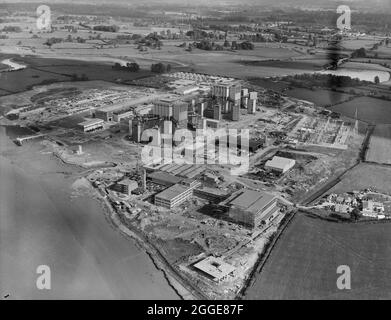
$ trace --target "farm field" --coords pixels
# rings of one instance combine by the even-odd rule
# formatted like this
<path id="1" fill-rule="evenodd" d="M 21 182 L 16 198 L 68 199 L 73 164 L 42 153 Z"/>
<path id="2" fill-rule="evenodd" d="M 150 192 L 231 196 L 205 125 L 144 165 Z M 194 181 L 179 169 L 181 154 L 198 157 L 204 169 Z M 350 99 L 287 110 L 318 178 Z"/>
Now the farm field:
<path id="1" fill-rule="evenodd" d="M 391 271 L 391 248 L 389 244 L 391 240 L 391 223 L 375 224 L 345 224 L 325 221 L 311 217 L 303 213 L 298 213 L 285 232 L 278 241 L 263 269 L 257 276 L 255 283 L 247 292 L 245 299 L 391 299 L 391 279 L 389 275 Z M 351 270 L 351 290 L 338 290 L 336 284 L 338 276 L 336 272 L 339 265 L 348 265 Z"/>
<path id="2" fill-rule="evenodd" d="M 375 44 L 379 42 L 379 39 L 377 39 L 373 37 L 369 38 L 367 38 L 355 39 L 345 40 L 341 42 L 341 46 L 346 49 L 349 50 L 355 50 L 360 48 L 364 48 L 369 49 Z"/>
<path id="3" fill-rule="evenodd" d="M 366 156 L 366 160 L 372 162 L 383 164 L 391 164 L 391 125 L 377 125 L 373 134 L 371 138 L 370 143 L 369 149 Z"/>
<path id="4" fill-rule="evenodd" d="M 307 56 L 306 49 L 288 44 L 281 45 L 272 43 L 256 44 L 254 50 L 226 51 L 207 51 L 195 49 L 191 53 L 178 46 L 185 41 L 163 41 L 163 45 L 160 50 L 152 49 L 140 52 L 135 44 L 122 44 L 115 47 L 89 40 L 85 43 L 64 42 L 56 44 L 49 48 L 44 44 L 45 39 L 19 38 L 7 39 L 7 45 L 0 48 L 0 52 L 7 53 L 20 52 L 20 54 L 60 59 L 72 59 L 88 61 L 104 61 L 113 63 L 117 61 L 135 61 L 143 68 L 149 69 L 151 63 L 158 61 L 170 63 L 174 66 L 188 67 L 197 72 L 213 74 L 223 74 L 234 77 L 243 78 L 250 76 L 259 76 L 266 77 L 302 73 L 309 68 L 296 68 L 292 62 L 291 67 L 283 68 L 270 66 L 250 67 L 244 67 L 236 62 L 241 61 L 308 58 L 311 66 L 311 59 L 320 60 L 315 56 Z M 59 33 L 60 38 L 67 34 Z M 22 45 L 16 45 L 21 41 Z"/>
<path id="5" fill-rule="evenodd" d="M 342 193 L 349 192 L 357 190 L 362 190 L 368 188 L 373 188 L 379 191 L 387 194 L 391 194 L 391 183 L 390 185 L 391 167 L 389 166 L 379 165 L 367 163 L 362 163 L 357 166 L 345 174 L 340 182 L 327 192 L 327 194 L 334 193 Z"/>
<path id="6" fill-rule="evenodd" d="M 364 121 L 375 124 L 391 124 L 391 101 L 389 101 L 368 97 L 360 97 L 350 101 L 331 107 L 330 109 L 343 115 L 351 118 L 355 117 L 356 109 L 357 107 L 358 115 L 358 119 Z"/>
<path id="7" fill-rule="evenodd" d="M 334 105 L 348 100 L 352 98 L 353 96 L 349 94 L 342 93 L 324 89 L 317 89 L 313 90 L 302 88 L 294 88 L 296 89 L 289 90 L 284 93 L 290 96 L 302 100 L 304 100 L 312 102 L 319 106 L 323 106 Z"/>
<path id="8" fill-rule="evenodd" d="M 148 70 L 141 70 L 136 73 L 112 69 L 112 64 L 100 62 L 90 62 L 73 60 L 55 59 L 48 59 L 30 56 L 28 57 L 17 57 L 12 59 L 18 62 L 24 63 L 28 65 L 26 69 L 10 72 L 1 73 L 0 82 L 0 96 L 4 91 L 7 94 L 21 92 L 31 89 L 33 86 L 53 83 L 56 82 L 71 81 L 73 73 L 79 76 L 84 74 L 91 80 L 101 80 L 114 82 L 118 79 L 125 82 L 153 74 Z"/>

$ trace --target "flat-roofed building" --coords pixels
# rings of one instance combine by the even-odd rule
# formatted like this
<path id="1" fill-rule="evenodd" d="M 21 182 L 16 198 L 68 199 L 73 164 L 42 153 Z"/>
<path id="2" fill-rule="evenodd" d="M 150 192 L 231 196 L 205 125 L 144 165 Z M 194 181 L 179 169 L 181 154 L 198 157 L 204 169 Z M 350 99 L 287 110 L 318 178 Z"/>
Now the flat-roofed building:
<path id="1" fill-rule="evenodd" d="M 101 108 L 103 109 L 97 110 L 95 112 L 95 117 L 103 120 L 107 122 L 109 122 L 113 121 L 113 111 L 109 110 L 106 110 L 105 108 Z"/>
<path id="2" fill-rule="evenodd" d="M 176 184 L 163 191 L 155 196 L 155 205 L 171 209 L 178 206 L 187 200 L 193 195 L 193 190 L 201 184 L 196 180 L 186 180 L 181 183 Z"/>
<path id="3" fill-rule="evenodd" d="M 274 156 L 271 160 L 267 161 L 265 165 L 265 169 L 275 171 L 273 172 L 281 173 L 285 173 L 294 167 L 296 162 L 292 159 L 282 157 Z"/>
<path id="4" fill-rule="evenodd" d="M 113 187 L 114 190 L 121 193 L 125 194 L 130 195 L 132 191 L 136 190 L 138 188 L 138 184 L 137 181 L 126 178 L 116 183 Z"/>
<path id="5" fill-rule="evenodd" d="M 210 256 L 193 265 L 193 267 L 199 270 L 205 275 L 211 279 L 216 282 L 220 282 L 224 280 L 235 272 L 235 267 L 225 262 L 220 258 L 215 258 L 217 257 Z"/>
<path id="6" fill-rule="evenodd" d="M 85 121 L 78 124 L 78 127 L 84 131 L 85 132 L 91 132 L 103 129 L 103 127 L 104 121 L 101 119 L 89 119 Z"/>
<path id="7" fill-rule="evenodd" d="M 263 221 L 267 223 L 272 220 L 279 212 L 278 201 L 277 197 L 271 194 L 264 192 L 249 190 L 245 189 L 227 199 L 223 204 L 229 207 L 226 218 L 233 222 L 252 228 L 258 227 Z"/>
<path id="8" fill-rule="evenodd" d="M 196 196 L 202 199 L 215 203 L 219 203 L 226 199 L 228 197 L 226 193 L 217 188 L 205 187 L 200 188 L 194 189 L 194 196 Z"/>
<path id="9" fill-rule="evenodd" d="M 197 86 L 190 85 L 188 86 L 183 86 L 175 89 L 174 92 L 181 95 L 186 95 L 197 92 L 200 88 Z"/>
<path id="10" fill-rule="evenodd" d="M 122 111 L 117 111 L 113 112 L 113 120 L 117 122 L 119 122 L 123 119 L 127 119 L 131 118 L 134 114 L 133 110 L 120 110 Z"/>

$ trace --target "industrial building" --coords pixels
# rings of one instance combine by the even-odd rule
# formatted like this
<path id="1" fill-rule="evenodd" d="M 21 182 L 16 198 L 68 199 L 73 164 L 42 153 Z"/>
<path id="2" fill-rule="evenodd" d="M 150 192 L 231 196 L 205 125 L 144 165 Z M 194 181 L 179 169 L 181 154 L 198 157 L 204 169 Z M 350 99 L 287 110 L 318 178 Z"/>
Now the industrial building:
<path id="1" fill-rule="evenodd" d="M 212 257 L 214 256 L 210 256 L 193 265 L 194 268 L 199 270 L 205 275 L 211 279 L 216 282 L 220 282 L 226 279 L 228 276 L 233 275 L 234 271 L 236 270 L 234 266 L 226 263 L 220 258 Z"/>
<path id="2" fill-rule="evenodd" d="M 265 169 L 281 174 L 285 173 L 295 166 L 296 161 L 292 159 L 275 156 L 271 160 L 267 161 L 265 165 Z"/>
<path id="3" fill-rule="evenodd" d="M 188 119 L 188 110 L 189 104 L 183 101 L 178 101 L 178 98 L 169 98 L 163 99 L 154 102 L 154 106 L 150 114 L 161 117 L 167 120 L 173 119 L 177 125 L 186 126 Z"/>
<path id="4" fill-rule="evenodd" d="M 251 228 L 255 228 L 261 225 L 263 220 L 265 224 L 272 220 L 279 213 L 278 200 L 274 195 L 268 193 L 250 190 L 243 190 L 229 198 L 220 205 L 222 205 L 228 208 L 227 212 L 222 215 L 222 218 L 245 226 Z"/>
<path id="5" fill-rule="evenodd" d="M 127 119 L 131 118 L 134 114 L 133 110 L 119 110 L 121 111 L 117 111 L 113 112 L 112 117 L 113 115 L 113 119 L 115 122 L 119 122 L 123 119 Z"/>
<path id="6" fill-rule="evenodd" d="M 240 119 L 240 105 L 238 104 L 233 104 L 231 110 L 231 120 L 234 121 L 239 121 Z"/>
<path id="7" fill-rule="evenodd" d="M 255 114 L 256 110 L 257 102 L 257 92 L 250 92 L 247 106 L 248 114 Z"/>
<path id="8" fill-rule="evenodd" d="M 91 132 L 103 129 L 103 127 L 104 121 L 100 119 L 89 119 L 85 121 L 78 124 L 78 127 L 84 131 L 85 132 Z"/>
<path id="9" fill-rule="evenodd" d="M 109 122 L 113 121 L 113 111 L 111 111 L 111 108 L 103 108 L 99 110 L 96 110 L 95 113 L 95 117 L 103 120 L 107 122 Z"/>
<path id="10" fill-rule="evenodd" d="M 194 189 L 194 196 L 198 197 L 200 198 L 217 204 L 225 200 L 228 196 L 226 193 L 217 188 L 213 188 L 207 187 L 203 186 L 205 187 Z"/>
<path id="11" fill-rule="evenodd" d="M 128 195 L 132 194 L 130 193 L 132 192 L 138 188 L 138 185 L 137 181 L 131 180 L 127 178 L 126 178 L 122 180 L 114 184 L 115 185 L 111 188 L 114 190 L 121 193 Z"/>
<path id="12" fill-rule="evenodd" d="M 143 119 L 137 118 L 133 119 L 129 121 L 129 136 L 130 134 L 132 140 L 138 143 L 142 141 L 142 134 L 145 130 L 150 129 L 155 127 L 162 128 L 163 128 L 163 124 L 164 120 L 157 116 L 153 116 L 149 115 L 142 118 Z"/>
<path id="13" fill-rule="evenodd" d="M 249 96 L 248 89 L 244 88 L 242 88 L 241 97 L 241 107 L 245 109 L 249 108 L 248 107 L 248 98 Z"/>
<path id="14" fill-rule="evenodd" d="M 196 180 L 185 180 L 180 183 L 174 185 L 163 191 L 155 196 L 155 205 L 171 209 L 178 206 L 187 200 L 193 195 L 193 190 L 201 184 Z"/>
<path id="15" fill-rule="evenodd" d="M 175 93 L 182 95 L 186 95 L 197 92 L 200 88 L 198 86 L 194 86 L 190 85 L 189 86 L 185 86 L 179 87 L 174 90 Z"/>
<path id="16" fill-rule="evenodd" d="M 182 181 L 183 179 L 167 172 L 161 171 L 156 171 L 151 173 L 147 174 L 147 179 L 153 183 L 165 186 L 171 186 L 178 183 Z"/>

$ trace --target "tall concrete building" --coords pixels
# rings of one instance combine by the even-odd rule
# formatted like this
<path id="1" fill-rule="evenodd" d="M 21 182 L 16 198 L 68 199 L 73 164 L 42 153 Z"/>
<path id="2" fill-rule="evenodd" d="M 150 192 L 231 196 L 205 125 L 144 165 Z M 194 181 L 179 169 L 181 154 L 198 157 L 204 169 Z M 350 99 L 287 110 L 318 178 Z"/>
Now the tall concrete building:
<path id="1" fill-rule="evenodd" d="M 241 88 L 240 84 L 235 82 L 235 83 L 216 84 L 212 86 L 212 90 L 211 91 L 213 96 L 217 98 L 218 102 L 222 104 L 222 112 L 225 113 L 230 113 L 232 108 L 232 104 L 236 104 L 240 105 L 241 97 Z"/>
<path id="2" fill-rule="evenodd" d="M 248 95 L 248 90 L 247 88 L 243 88 L 241 91 L 241 107 L 247 109 L 248 107 L 248 99 L 249 93 Z"/>
<path id="3" fill-rule="evenodd" d="M 232 105 L 231 114 L 231 120 L 234 121 L 239 121 L 240 119 L 240 103 L 239 105 L 235 104 Z"/>
<path id="4" fill-rule="evenodd" d="M 257 100 L 257 92 L 250 92 L 249 97 L 247 111 L 248 109 L 248 114 L 255 114 L 256 110 Z"/>
<path id="5" fill-rule="evenodd" d="M 233 105 L 239 105 L 239 107 L 241 103 L 241 99 L 242 93 L 241 86 L 237 84 L 230 87 L 229 95 L 229 98 Z"/>
<path id="6" fill-rule="evenodd" d="M 216 120 L 221 120 L 221 105 L 219 104 L 217 104 L 213 106 L 213 119 Z"/>
<path id="7" fill-rule="evenodd" d="M 177 125 L 183 126 L 187 126 L 188 116 L 188 103 L 181 101 L 177 101 L 179 100 L 172 98 L 174 99 L 162 99 L 154 103 L 154 106 L 151 112 L 152 115 L 155 115 L 165 119 L 166 120 L 174 119 Z"/>

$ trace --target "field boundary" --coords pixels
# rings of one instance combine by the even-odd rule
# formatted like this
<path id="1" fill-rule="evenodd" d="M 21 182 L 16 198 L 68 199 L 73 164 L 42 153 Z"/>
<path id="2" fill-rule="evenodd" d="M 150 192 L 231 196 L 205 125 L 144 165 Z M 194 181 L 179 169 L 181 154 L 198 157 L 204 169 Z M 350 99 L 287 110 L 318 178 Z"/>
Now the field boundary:
<path id="1" fill-rule="evenodd" d="M 293 220 L 298 212 L 296 210 L 291 212 L 291 214 L 287 217 L 285 221 L 282 221 L 276 233 L 274 234 L 272 239 L 266 244 L 266 248 L 263 253 L 261 253 L 259 258 L 244 285 L 237 295 L 235 299 L 238 300 L 242 300 L 245 296 L 248 289 L 253 286 L 256 280 L 257 280 L 256 275 L 261 273 L 265 265 L 272 253 L 274 248 L 278 241 L 280 239 L 284 232 Z"/>

